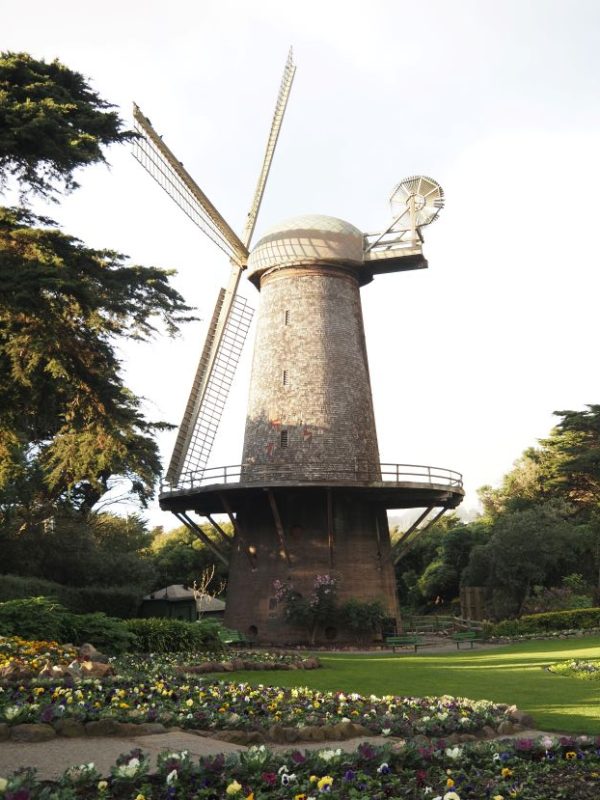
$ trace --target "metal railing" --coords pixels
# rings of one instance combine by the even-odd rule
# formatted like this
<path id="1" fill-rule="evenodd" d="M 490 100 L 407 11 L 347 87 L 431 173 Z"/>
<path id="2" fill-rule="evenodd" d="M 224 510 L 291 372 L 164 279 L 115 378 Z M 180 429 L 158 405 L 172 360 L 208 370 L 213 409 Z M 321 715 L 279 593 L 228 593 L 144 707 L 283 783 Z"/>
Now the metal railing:
<path id="1" fill-rule="evenodd" d="M 352 483 L 358 485 L 384 484 L 388 485 L 413 484 L 441 485 L 449 488 L 462 489 L 463 481 L 461 473 L 446 468 L 409 464 L 355 462 L 351 464 L 325 464 L 317 462 L 302 463 L 270 464 L 247 464 L 210 467 L 199 470 L 182 473 L 176 484 L 161 480 L 160 490 L 162 494 L 205 488 L 212 485 L 241 484 L 246 485 L 270 483 Z"/>

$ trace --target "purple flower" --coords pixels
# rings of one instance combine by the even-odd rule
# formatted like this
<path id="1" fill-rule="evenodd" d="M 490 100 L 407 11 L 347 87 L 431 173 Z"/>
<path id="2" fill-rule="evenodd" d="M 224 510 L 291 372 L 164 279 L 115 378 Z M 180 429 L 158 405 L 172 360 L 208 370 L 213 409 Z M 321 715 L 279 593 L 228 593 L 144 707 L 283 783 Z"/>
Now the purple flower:
<path id="1" fill-rule="evenodd" d="M 353 770 L 349 769 L 344 774 L 343 778 L 344 780 L 349 782 L 354 780 L 356 776 L 356 774 Z"/>

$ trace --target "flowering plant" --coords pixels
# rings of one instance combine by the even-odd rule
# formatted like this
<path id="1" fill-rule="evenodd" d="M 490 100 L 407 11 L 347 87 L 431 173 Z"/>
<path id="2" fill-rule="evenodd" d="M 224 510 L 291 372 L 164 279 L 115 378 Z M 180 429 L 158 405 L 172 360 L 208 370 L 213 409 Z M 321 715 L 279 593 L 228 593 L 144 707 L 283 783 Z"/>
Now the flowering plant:
<path id="1" fill-rule="evenodd" d="M 337 582 L 335 578 L 327 574 L 316 576 L 313 583 L 313 590 L 309 597 L 305 597 L 294 589 L 293 585 L 284 583 L 276 579 L 273 584 L 276 600 L 285 604 L 285 617 L 292 624 L 306 628 L 309 635 L 310 644 L 314 645 L 317 632 L 320 626 L 331 624 L 335 621 L 337 612 L 336 603 Z"/>

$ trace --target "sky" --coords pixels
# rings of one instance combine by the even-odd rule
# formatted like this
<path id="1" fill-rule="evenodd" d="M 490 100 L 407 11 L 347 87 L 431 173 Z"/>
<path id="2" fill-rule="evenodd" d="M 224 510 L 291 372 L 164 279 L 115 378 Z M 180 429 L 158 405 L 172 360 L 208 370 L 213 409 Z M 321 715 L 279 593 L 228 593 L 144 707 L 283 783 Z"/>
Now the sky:
<path id="1" fill-rule="evenodd" d="M 234 0 L 104 2 L 96 7 L 64 0 L 30 0 L 3 15 L 1 48 L 59 60 L 89 77 L 94 87 L 130 122 L 133 99 L 234 229 L 241 232 L 258 174 L 287 51 L 293 44 L 297 71 L 255 236 L 281 219 L 309 212 L 344 218 L 364 231 L 382 230 L 390 223 L 389 194 L 400 179 L 417 173 L 432 176 L 443 186 L 447 203 L 436 222 L 423 230 L 429 269 L 381 276 L 361 290 L 381 461 L 444 466 L 464 473 L 466 510 L 477 509 L 477 487 L 498 483 L 522 451 L 547 435 L 556 420 L 552 412 L 598 402 L 598 356 L 600 125 L 600 4 L 595 0 L 432 0 L 419 4 L 405 0 L 338 1 Z M 148 417 L 179 423 L 217 291 L 228 279 L 229 263 L 148 176 L 125 147 L 109 151 L 110 170 L 100 165 L 77 174 L 81 188 L 53 208 L 37 206 L 89 245 L 127 252 L 133 262 L 178 270 L 173 282 L 203 320 L 186 326 L 180 337 L 120 347 L 128 385 L 144 398 Z M 214 465 L 240 463 L 252 343 L 247 344 L 210 462 Z M 145 515 L 152 524 L 172 527 L 176 521 L 153 505 Z M 166 467 L 176 433 L 161 435 L 160 445 Z M 248 283 L 241 290 L 256 308 L 258 292 Z"/>

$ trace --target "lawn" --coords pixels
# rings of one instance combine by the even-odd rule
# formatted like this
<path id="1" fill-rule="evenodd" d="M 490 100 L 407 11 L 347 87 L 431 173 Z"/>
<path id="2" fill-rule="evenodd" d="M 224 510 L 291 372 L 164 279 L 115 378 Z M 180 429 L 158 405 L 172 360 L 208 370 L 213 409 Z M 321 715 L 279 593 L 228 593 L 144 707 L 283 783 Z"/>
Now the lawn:
<path id="1" fill-rule="evenodd" d="M 302 685 L 318 689 L 381 695 L 392 694 L 417 696 L 446 694 L 513 704 L 533 715 L 537 728 L 541 730 L 586 734 L 600 734 L 600 685 L 593 681 L 581 681 L 553 674 L 542 668 L 554 662 L 574 658 L 600 658 L 600 637 L 579 640 L 535 641 L 491 649 L 464 650 L 442 654 L 372 654 L 364 655 L 342 654 L 319 654 L 324 668 L 305 672 L 266 672 L 252 671 L 235 673 L 235 680 L 284 686 Z"/>

